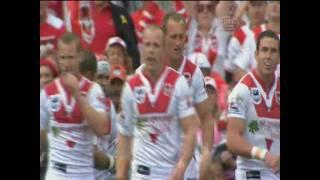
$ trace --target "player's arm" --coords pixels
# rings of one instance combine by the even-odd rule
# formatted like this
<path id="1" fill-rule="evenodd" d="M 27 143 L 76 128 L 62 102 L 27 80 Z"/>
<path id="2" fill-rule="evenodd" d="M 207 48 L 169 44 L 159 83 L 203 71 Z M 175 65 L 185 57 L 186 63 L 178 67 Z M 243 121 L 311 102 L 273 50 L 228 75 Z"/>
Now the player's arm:
<path id="1" fill-rule="evenodd" d="M 177 81 L 176 87 L 178 87 L 175 95 L 178 96 L 178 100 L 177 109 L 180 125 L 183 131 L 183 137 L 181 149 L 179 159 L 175 169 L 173 172 L 171 179 L 178 179 L 182 178 L 185 171 L 192 157 L 193 153 L 196 143 L 196 132 L 199 127 L 199 120 L 196 115 L 193 106 L 191 94 L 191 89 L 189 88 L 185 77 L 181 76 Z"/>
<path id="2" fill-rule="evenodd" d="M 92 96 L 88 98 L 94 103 L 89 103 L 87 98 L 78 92 L 75 96 L 76 99 L 79 103 L 81 111 L 87 122 L 90 128 L 94 131 L 96 135 L 100 137 L 109 133 L 108 130 L 108 123 L 110 123 L 110 120 L 106 114 L 103 102 L 104 96 L 101 87 L 95 84 L 93 88 L 92 89 L 93 93 L 88 96 Z"/>
<path id="3" fill-rule="evenodd" d="M 80 107 L 80 109 L 88 125 L 98 137 L 100 137 L 107 134 L 108 132 L 108 123 L 110 122 L 108 117 L 105 111 L 105 106 L 103 101 L 104 99 L 104 95 L 102 89 L 99 85 L 95 84 L 93 86 L 87 95 L 88 97 L 84 96 L 81 94 L 77 78 L 73 75 L 70 73 L 66 73 L 63 75 L 63 79 L 66 87 L 70 88 L 73 95 L 78 103 Z"/>
<path id="4" fill-rule="evenodd" d="M 183 131 L 184 136 L 183 139 L 183 144 L 181 150 L 180 158 L 178 162 L 177 166 L 181 166 L 185 168 L 186 168 L 190 161 L 192 157 L 193 153 L 196 143 L 196 132 L 199 126 L 199 121 L 197 121 L 198 117 L 197 119 L 196 115 L 192 115 L 181 119 L 180 123 Z"/>
<path id="5" fill-rule="evenodd" d="M 122 93 L 121 100 L 121 112 L 118 117 L 117 120 L 117 124 L 116 122 L 118 133 L 119 131 L 118 138 L 117 150 L 116 161 L 116 178 L 119 180 L 127 180 L 128 178 L 128 174 L 130 166 L 131 159 L 131 155 L 133 128 L 133 123 L 132 123 L 134 116 L 133 117 L 132 106 L 132 102 L 131 97 L 132 99 L 133 95 L 127 82 L 124 86 Z"/>
<path id="6" fill-rule="evenodd" d="M 251 158 L 251 150 L 253 146 L 247 142 L 247 141 L 243 136 L 243 134 L 245 130 L 245 124 L 244 120 L 239 118 L 232 117 L 228 119 L 227 132 L 227 145 L 230 150 L 235 154 L 248 158 Z"/>

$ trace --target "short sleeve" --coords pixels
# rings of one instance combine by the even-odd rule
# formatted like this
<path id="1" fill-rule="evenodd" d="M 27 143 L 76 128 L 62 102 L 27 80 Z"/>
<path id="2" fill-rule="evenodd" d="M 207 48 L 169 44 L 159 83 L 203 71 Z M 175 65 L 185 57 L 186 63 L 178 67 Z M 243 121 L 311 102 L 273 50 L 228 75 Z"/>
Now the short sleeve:
<path id="1" fill-rule="evenodd" d="M 196 69 L 194 73 L 192 82 L 193 94 L 193 99 L 195 104 L 196 104 L 203 102 L 206 98 L 207 100 L 208 96 L 205 89 L 204 82 L 204 77 L 201 71 L 197 66 Z"/>
<path id="2" fill-rule="evenodd" d="M 194 110 L 191 94 L 191 90 L 187 83 L 187 81 L 184 76 L 180 76 L 176 84 L 176 93 L 175 95 L 177 96 L 178 100 L 177 106 L 178 118 L 181 119 L 188 116 L 195 114 L 195 108 Z"/>
<path id="3" fill-rule="evenodd" d="M 92 87 L 88 95 L 88 99 L 89 103 L 96 111 L 100 111 L 104 112 L 106 111 L 105 102 L 105 97 L 102 89 L 101 86 L 95 83 Z"/>
<path id="4" fill-rule="evenodd" d="M 241 83 L 238 83 L 232 91 L 228 98 L 228 115 L 229 119 L 231 117 L 243 119 L 245 120 L 247 116 L 248 108 L 249 107 L 248 104 L 250 96 L 250 93 L 247 87 Z"/>
<path id="5" fill-rule="evenodd" d="M 132 99 L 133 95 L 132 91 L 131 91 L 128 83 L 126 83 L 123 89 L 121 98 L 120 103 L 121 101 L 121 111 L 117 117 L 117 129 L 119 133 L 128 136 L 132 136 L 133 134 L 133 119 L 134 121 L 133 106 L 132 108 L 133 103 Z"/>
<path id="6" fill-rule="evenodd" d="M 46 94 L 44 90 L 41 90 L 40 95 L 40 129 L 44 129 L 44 130 L 48 129 L 49 120 L 50 114 L 47 108 L 46 99 Z"/>

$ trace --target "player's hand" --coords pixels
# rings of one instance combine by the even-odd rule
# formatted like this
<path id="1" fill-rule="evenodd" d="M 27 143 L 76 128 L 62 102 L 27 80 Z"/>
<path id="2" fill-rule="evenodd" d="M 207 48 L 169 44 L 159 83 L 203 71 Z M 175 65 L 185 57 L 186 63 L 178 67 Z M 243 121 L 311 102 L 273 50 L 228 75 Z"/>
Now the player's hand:
<path id="1" fill-rule="evenodd" d="M 208 175 L 209 167 L 211 160 L 211 154 L 209 150 L 205 150 L 205 148 L 202 152 L 201 156 L 200 169 L 200 180 L 203 180 L 208 179 Z"/>
<path id="2" fill-rule="evenodd" d="M 66 87 L 66 88 L 70 89 L 74 96 L 75 95 L 79 92 L 79 83 L 77 77 L 70 73 L 64 73 L 62 76 L 64 84 Z"/>
<path id="3" fill-rule="evenodd" d="M 182 162 L 178 162 L 177 166 L 176 167 L 171 175 L 170 180 L 182 180 L 184 179 L 184 175 L 186 168 L 186 164 Z"/>
<path id="4" fill-rule="evenodd" d="M 274 173 L 277 173 L 280 169 L 280 156 L 271 154 L 270 152 L 267 152 L 265 160 L 266 165 L 270 168 L 271 168 Z"/>

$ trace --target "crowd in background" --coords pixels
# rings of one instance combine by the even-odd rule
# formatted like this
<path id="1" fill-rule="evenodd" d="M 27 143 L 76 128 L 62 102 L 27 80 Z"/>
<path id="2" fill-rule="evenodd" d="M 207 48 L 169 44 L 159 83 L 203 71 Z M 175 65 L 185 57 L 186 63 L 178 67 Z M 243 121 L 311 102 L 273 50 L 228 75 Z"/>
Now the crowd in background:
<path id="1" fill-rule="evenodd" d="M 52 82 L 59 73 L 56 50 L 57 44 L 57 39 L 67 32 L 73 32 L 79 36 L 84 50 L 82 54 L 83 60 L 80 66 L 81 73 L 87 78 L 100 84 L 105 94 L 110 100 L 110 108 L 113 114 L 117 114 L 119 110 L 119 104 L 122 86 L 128 76 L 134 73 L 140 65 L 140 51 L 142 39 L 142 33 L 145 27 L 151 24 L 162 25 L 165 14 L 174 11 L 183 15 L 188 24 L 188 36 L 184 51 L 184 55 L 200 68 L 205 78 L 205 85 L 209 98 L 213 101 L 212 114 L 215 123 L 214 138 L 214 145 L 212 149 L 212 159 L 210 170 L 212 177 L 223 179 L 234 179 L 235 157 L 228 149 L 225 142 L 227 105 L 227 98 L 236 83 L 248 72 L 256 67 L 254 55 L 256 47 L 256 40 L 259 34 L 268 29 L 273 31 L 280 36 L 280 1 L 183 1 L 177 0 L 175 1 L 142 1 L 138 2 L 132 1 L 40 1 L 40 89 Z M 45 167 L 45 154 L 41 154 L 41 167 Z M 116 143 L 116 130 L 112 132 L 113 140 L 109 144 Z M 103 144 L 98 141 L 97 148 L 104 149 Z M 116 149 L 106 151 L 114 155 Z M 276 74 L 280 75 L 280 63 Z"/>

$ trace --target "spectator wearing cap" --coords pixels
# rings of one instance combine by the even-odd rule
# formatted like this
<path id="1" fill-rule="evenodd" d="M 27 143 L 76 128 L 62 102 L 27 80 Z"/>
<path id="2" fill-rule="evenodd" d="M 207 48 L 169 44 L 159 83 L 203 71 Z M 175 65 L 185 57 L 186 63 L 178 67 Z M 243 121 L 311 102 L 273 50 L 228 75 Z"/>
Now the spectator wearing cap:
<path id="1" fill-rule="evenodd" d="M 122 38 L 126 42 L 129 56 L 132 58 L 134 67 L 135 68 L 139 67 L 140 63 L 140 57 L 137 45 L 137 40 L 133 23 L 130 16 L 125 9 L 107 1 L 68 1 L 66 10 L 68 29 L 73 32 L 77 33 L 83 41 L 83 45 L 88 48 L 93 52 L 97 54 L 103 54 L 106 45 L 108 41 L 111 37 L 118 36 Z"/>
<path id="2" fill-rule="evenodd" d="M 118 64 L 124 67 L 128 73 L 131 73 L 133 71 L 132 66 L 132 60 L 128 55 L 127 50 L 127 46 L 125 42 L 119 37 L 113 37 L 109 39 L 107 44 L 106 45 L 105 51 L 104 53 L 111 66 L 114 65 Z"/>
<path id="3" fill-rule="evenodd" d="M 122 90 L 123 85 L 126 79 L 127 74 L 126 70 L 123 66 L 116 64 L 118 65 L 113 65 L 111 68 L 109 76 L 109 85 L 107 89 L 107 94 L 105 95 L 109 96 L 114 104 L 116 111 L 119 112 L 120 95 Z"/>
<path id="4" fill-rule="evenodd" d="M 95 79 L 96 82 L 101 85 L 103 89 L 105 94 L 107 94 L 107 88 L 109 83 L 109 79 L 110 69 L 111 71 L 110 65 L 108 61 L 105 61 L 101 60 L 103 61 L 98 61 L 97 66 L 97 73 Z"/>
<path id="5" fill-rule="evenodd" d="M 41 89 L 46 85 L 53 81 L 58 75 L 58 71 L 57 67 L 54 63 L 53 61 L 45 59 L 41 59 L 43 60 L 40 60 L 40 89 Z"/>

